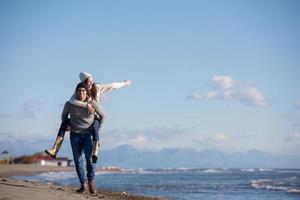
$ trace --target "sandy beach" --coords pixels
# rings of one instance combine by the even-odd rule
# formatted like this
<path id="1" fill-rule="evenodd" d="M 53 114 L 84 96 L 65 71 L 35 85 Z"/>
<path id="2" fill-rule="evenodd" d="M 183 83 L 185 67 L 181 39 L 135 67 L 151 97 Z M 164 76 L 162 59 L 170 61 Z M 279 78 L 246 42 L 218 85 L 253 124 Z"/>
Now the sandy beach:
<path id="1" fill-rule="evenodd" d="M 29 200 L 49 199 L 50 200 L 66 200 L 64 199 L 73 200 L 84 200 L 88 199 L 93 200 L 93 199 L 112 200 L 162 200 L 162 198 L 140 196 L 132 194 L 128 194 L 126 191 L 122 192 L 113 192 L 105 190 L 98 188 L 98 193 L 93 195 L 92 195 L 87 192 L 83 194 L 79 194 L 74 190 L 78 189 L 73 187 L 68 187 L 51 184 L 42 183 L 38 182 L 34 182 L 27 180 L 17 180 L 12 178 L 12 176 L 21 175 L 32 175 L 37 173 L 50 172 L 74 171 L 74 167 L 59 167 L 32 165 L 0 165 L 0 200 L 20 199 Z"/>

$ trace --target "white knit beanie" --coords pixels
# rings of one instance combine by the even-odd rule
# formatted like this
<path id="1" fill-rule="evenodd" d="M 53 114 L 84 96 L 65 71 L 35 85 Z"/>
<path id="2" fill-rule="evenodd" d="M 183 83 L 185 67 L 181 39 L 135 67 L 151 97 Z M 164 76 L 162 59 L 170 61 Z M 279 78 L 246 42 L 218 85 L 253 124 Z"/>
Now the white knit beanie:
<path id="1" fill-rule="evenodd" d="M 91 77 L 92 79 L 92 75 L 86 72 L 81 72 L 79 75 L 80 81 L 83 82 L 88 78 Z"/>

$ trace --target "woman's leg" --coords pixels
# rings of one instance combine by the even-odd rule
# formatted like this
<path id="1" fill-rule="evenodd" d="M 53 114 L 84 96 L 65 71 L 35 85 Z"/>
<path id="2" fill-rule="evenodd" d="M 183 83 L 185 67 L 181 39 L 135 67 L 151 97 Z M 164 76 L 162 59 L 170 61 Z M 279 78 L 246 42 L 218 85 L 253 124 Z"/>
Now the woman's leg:
<path id="1" fill-rule="evenodd" d="M 98 154 L 100 146 L 99 140 L 100 124 L 100 119 L 95 117 L 94 124 L 93 122 L 92 129 L 92 130 L 93 146 L 92 144 L 93 148 L 92 155 L 92 162 L 95 163 L 97 162 L 98 158 Z"/>
<path id="2" fill-rule="evenodd" d="M 99 141 L 99 137 L 100 123 L 100 119 L 96 117 L 95 116 L 94 122 L 92 126 L 92 133 L 93 141 Z"/>
<path id="3" fill-rule="evenodd" d="M 58 132 L 57 137 L 64 137 L 67 127 L 70 125 L 70 119 L 69 118 L 67 119 L 62 122 Z"/>
<path id="4" fill-rule="evenodd" d="M 55 158 L 62 144 L 64 138 L 65 132 L 70 123 L 69 119 L 67 119 L 62 122 L 58 132 L 57 137 L 53 146 L 51 149 L 46 149 L 45 152 L 46 154 L 50 155 L 50 156 Z"/>
<path id="5" fill-rule="evenodd" d="M 85 183 L 86 181 L 86 179 L 84 169 L 84 162 L 82 154 L 84 149 L 84 137 L 75 133 L 71 133 L 70 135 L 70 139 L 72 150 L 75 167 L 80 183 Z"/>

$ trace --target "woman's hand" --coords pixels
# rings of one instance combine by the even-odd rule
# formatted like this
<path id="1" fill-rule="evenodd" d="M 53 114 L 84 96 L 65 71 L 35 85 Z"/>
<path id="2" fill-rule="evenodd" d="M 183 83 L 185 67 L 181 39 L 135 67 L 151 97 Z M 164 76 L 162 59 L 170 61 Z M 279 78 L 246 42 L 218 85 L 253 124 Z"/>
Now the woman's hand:
<path id="1" fill-rule="evenodd" d="M 90 114 L 94 113 L 94 106 L 92 104 L 88 103 L 86 108 L 88 113 Z"/>
<path id="2" fill-rule="evenodd" d="M 124 83 L 129 86 L 130 85 L 132 84 L 132 81 L 130 80 L 124 80 Z"/>

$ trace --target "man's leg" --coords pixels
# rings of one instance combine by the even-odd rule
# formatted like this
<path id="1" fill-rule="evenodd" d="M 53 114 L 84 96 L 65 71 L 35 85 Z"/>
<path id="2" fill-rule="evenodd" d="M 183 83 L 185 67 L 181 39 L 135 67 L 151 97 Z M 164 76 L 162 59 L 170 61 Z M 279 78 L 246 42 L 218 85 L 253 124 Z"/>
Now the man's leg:
<path id="1" fill-rule="evenodd" d="M 81 184 L 86 182 L 86 179 L 84 169 L 84 163 L 82 155 L 84 148 L 84 138 L 81 136 L 75 133 L 72 133 L 71 131 L 70 138 L 74 162 L 77 174 Z"/>
<path id="2" fill-rule="evenodd" d="M 91 135 L 87 135 L 85 136 L 84 145 L 84 150 L 86 162 L 87 174 L 89 186 L 90 192 L 91 193 L 93 194 L 97 192 L 97 190 L 94 181 L 95 171 L 95 167 L 93 163 L 92 162 L 92 142 Z"/>

